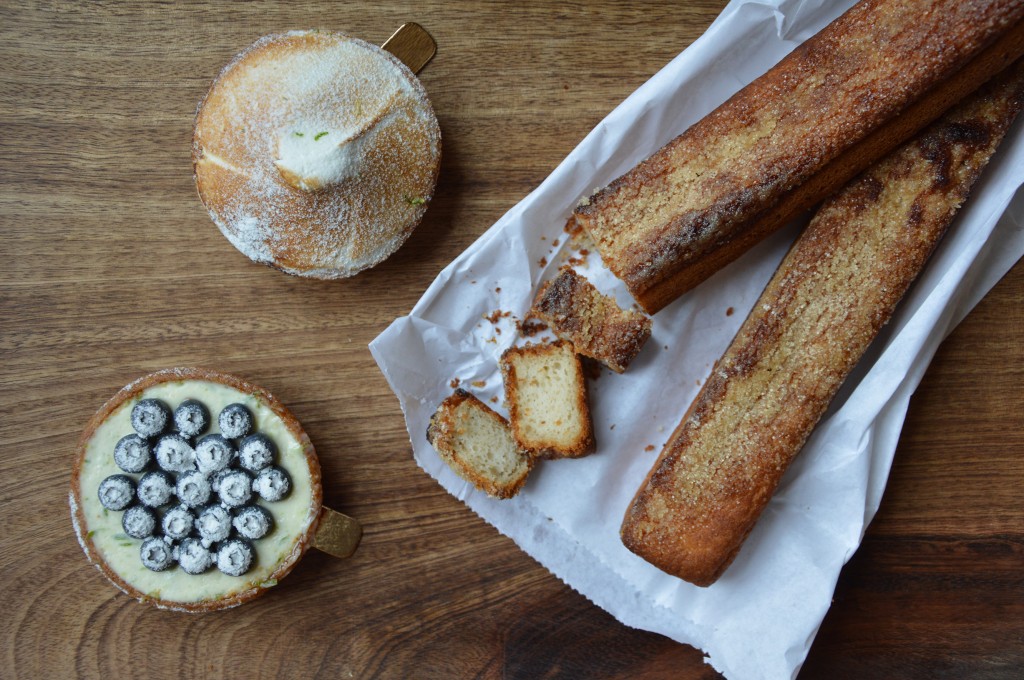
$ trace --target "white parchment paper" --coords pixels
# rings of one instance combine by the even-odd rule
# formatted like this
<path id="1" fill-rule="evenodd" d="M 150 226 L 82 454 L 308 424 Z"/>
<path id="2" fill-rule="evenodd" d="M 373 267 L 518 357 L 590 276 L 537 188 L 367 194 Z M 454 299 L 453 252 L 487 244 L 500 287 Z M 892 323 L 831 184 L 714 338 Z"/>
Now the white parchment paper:
<path id="1" fill-rule="evenodd" d="M 733 565 L 716 584 L 703 590 L 665 574 L 625 550 L 617 532 L 629 502 L 714 363 L 728 345 L 800 226 L 786 228 L 655 316 L 652 338 L 625 375 L 605 372 L 589 385 L 598 451 L 585 459 L 541 462 L 517 498 L 498 502 L 475 490 L 448 469 L 424 438 L 430 415 L 450 391 L 453 378 L 505 414 L 497 358 L 517 339 L 514 321 L 525 316 L 539 284 L 553 275 L 568 253 L 563 224 L 578 199 L 614 179 L 692 124 L 848 8 L 851 0 L 733 1 L 702 37 L 647 82 L 603 120 L 533 193 L 525 197 L 441 273 L 409 314 L 394 321 L 369 347 L 402 405 L 416 461 L 431 476 L 565 582 L 627 625 L 657 632 L 704 650 L 711 664 L 729 678 L 790 678 L 797 674 L 830 603 L 840 568 L 853 554 L 879 504 L 910 397 L 941 339 L 1024 253 L 1024 131 L 1016 125 L 918 282 L 846 384 L 782 483 Z M 630 296 L 592 253 L 582 269 L 596 285 L 629 306 Z"/>

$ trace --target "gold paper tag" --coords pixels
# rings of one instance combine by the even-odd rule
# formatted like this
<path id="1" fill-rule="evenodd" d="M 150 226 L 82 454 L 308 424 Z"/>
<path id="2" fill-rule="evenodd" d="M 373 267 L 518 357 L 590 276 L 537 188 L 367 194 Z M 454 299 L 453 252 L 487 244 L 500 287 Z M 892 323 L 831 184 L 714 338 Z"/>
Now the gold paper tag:
<path id="1" fill-rule="evenodd" d="M 391 53 L 411 69 L 414 74 L 418 73 L 430 60 L 436 52 L 436 43 L 432 37 L 423 27 L 416 23 L 411 22 L 402 25 L 391 37 L 382 44 L 381 48 Z"/>
<path id="2" fill-rule="evenodd" d="M 347 558 L 354 553 L 362 537 L 362 528 L 359 522 L 353 518 L 323 506 L 321 510 L 320 522 L 313 541 L 313 546 L 322 551 L 336 557 Z"/>

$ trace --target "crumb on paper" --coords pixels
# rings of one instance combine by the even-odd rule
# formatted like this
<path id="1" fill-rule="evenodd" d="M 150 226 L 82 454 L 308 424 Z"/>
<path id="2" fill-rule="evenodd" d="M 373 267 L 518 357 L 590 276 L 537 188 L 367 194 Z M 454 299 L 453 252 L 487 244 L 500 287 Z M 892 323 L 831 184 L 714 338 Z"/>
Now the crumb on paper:
<path id="1" fill-rule="evenodd" d="M 495 396 L 492 396 L 490 400 L 491 403 L 496 403 L 498 402 L 498 398 L 495 394 Z"/>
<path id="2" fill-rule="evenodd" d="M 616 426 L 616 424 L 611 424 L 609 429 L 612 430 L 614 430 Z"/>
<path id="3" fill-rule="evenodd" d="M 454 377 L 449 383 L 450 388 L 455 389 L 457 389 L 461 383 L 461 381 L 458 377 Z"/>
<path id="4" fill-rule="evenodd" d="M 655 446 L 651 444 L 648 444 L 644 449 L 645 452 L 650 452 L 655 450 Z"/>
<path id="5" fill-rule="evenodd" d="M 495 289 L 495 293 L 500 293 L 502 289 L 500 288 L 502 287 L 496 287 Z"/>
<path id="6" fill-rule="evenodd" d="M 548 261 L 546 257 L 541 257 L 538 263 L 541 268 L 547 267 Z"/>
<path id="7" fill-rule="evenodd" d="M 501 318 L 505 318 L 511 316 L 511 311 L 503 311 L 499 309 L 496 309 L 489 314 L 483 317 L 488 321 L 493 324 L 497 324 Z"/>
<path id="8" fill-rule="evenodd" d="M 525 337 L 532 337 L 548 329 L 547 324 L 539 320 L 529 319 L 528 320 L 517 322 L 517 329 L 520 334 Z"/>
<path id="9" fill-rule="evenodd" d="M 478 388 L 482 388 L 486 386 L 486 381 L 482 380 L 471 381 L 471 386 Z"/>
<path id="10" fill-rule="evenodd" d="M 730 306 L 730 307 L 727 308 L 726 312 L 726 316 L 732 316 L 734 312 L 734 308 Z"/>
<path id="11" fill-rule="evenodd" d="M 552 247 L 556 247 L 559 246 L 560 242 L 560 240 L 556 238 L 552 242 Z"/>

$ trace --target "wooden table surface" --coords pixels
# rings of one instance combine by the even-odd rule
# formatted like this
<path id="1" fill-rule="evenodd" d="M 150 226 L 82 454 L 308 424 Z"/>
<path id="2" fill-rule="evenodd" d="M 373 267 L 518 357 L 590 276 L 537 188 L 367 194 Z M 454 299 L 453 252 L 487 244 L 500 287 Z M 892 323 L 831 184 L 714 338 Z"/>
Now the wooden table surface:
<path id="1" fill-rule="evenodd" d="M 703 32 L 725 3 L 715 0 L 670 4 L 600 2 L 489 4 L 453 2 L 323 3 L 3 3 L 0 7 L 0 349 L 0 603 L 0 678 L 128 677 L 637 678 L 717 676 L 694 648 L 627 627 L 570 589 L 449 495 L 415 465 L 399 408 L 366 347 L 396 316 L 405 315 L 440 270 L 545 177 L 604 115 Z M 944 343 L 913 400 L 883 504 L 858 553 L 846 567 L 801 678 L 942 677 L 1019 678 L 1024 661 L 1024 424 L 1020 400 L 1024 379 L 1024 268 L 1016 267 Z M 66 497 L 75 441 L 90 415 L 122 385 L 154 369 L 195 364 L 237 373 L 269 388 L 297 413 L 321 454 L 327 504 L 363 520 L 366 535 L 356 557 L 343 562 L 312 551 L 280 586 L 256 602 L 220 614 L 193 616 L 150 609 L 116 592 L 85 559 L 72 532 Z M 378 43 L 408 19 L 422 22 L 440 43 L 438 55 L 421 74 L 445 135 L 439 188 L 425 220 L 400 252 L 375 269 L 338 283 L 300 280 L 249 262 L 222 238 L 197 199 L 189 163 L 193 111 L 218 69 L 262 33 L 309 27 L 339 29 Z"/>

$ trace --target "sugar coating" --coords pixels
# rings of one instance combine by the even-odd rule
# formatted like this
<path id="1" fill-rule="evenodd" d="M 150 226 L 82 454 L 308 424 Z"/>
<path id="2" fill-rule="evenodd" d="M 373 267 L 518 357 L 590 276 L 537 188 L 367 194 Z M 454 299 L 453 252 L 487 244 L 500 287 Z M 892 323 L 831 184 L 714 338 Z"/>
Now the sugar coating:
<path id="1" fill-rule="evenodd" d="M 132 426 L 138 434 L 144 437 L 155 437 L 166 430 L 170 417 L 169 409 L 163 402 L 153 399 L 146 399 L 138 402 L 132 410 L 131 415 Z"/>
<path id="2" fill-rule="evenodd" d="M 262 38 L 235 58 L 220 74 L 197 113 L 192 152 L 200 193 L 215 223 L 236 248 L 254 261 L 267 263 L 294 274 L 324 278 L 349 276 L 383 260 L 403 243 L 422 216 L 432 195 L 440 154 L 440 130 L 421 83 L 395 58 L 374 45 L 336 33 L 294 32 Z"/>
<path id="3" fill-rule="evenodd" d="M 113 475 L 103 480 L 98 488 L 98 497 L 103 507 L 109 510 L 118 511 L 127 507 L 131 502 L 135 494 L 135 486 L 132 479 L 124 475 Z"/>
<path id="4" fill-rule="evenodd" d="M 152 535 L 156 529 L 157 521 L 155 513 L 150 509 L 141 505 L 135 505 L 126 509 L 122 517 L 122 524 L 125 534 L 133 538 L 139 539 L 143 539 Z"/>
<path id="5" fill-rule="evenodd" d="M 199 471 L 209 474 L 218 472 L 227 468 L 230 464 L 235 454 L 234 446 L 220 434 L 211 434 L 205 436 L 198 441 L 195 447 L 196 463 Z"/>
<path id="6" fill-rule="evenodd" d="M 114 456 L 115 462 L 124 472 L 135 473 L 141 472 L 149 463 L 152 457 L 152 451 L 149 442 L 138 434 L 130 434 L 120 439 L 114 449 Z"/>
<path id="7" fill-rule="evenodd" d="M 187 573 L 193 575 L 201 574 L 210 569 L 214 561 L 214 557 L 210 550 L 198 540 L 193 538 L 185 538 L 177 548 L 177 560 L 180 567 Z"/>
<path id="8" fill-rule="evenodd" d="M 143 475 L 139 482 L 137 493 L 139 499 L 144 505 L 155 508 L 162 506 L 168 503 L 174 492 L 175 481 L 165 471 L 153 471 Z"/>
<path id="9" fill-rule="evenodd" d="M 253 551 L 251 546 L 245 541 L 235 539 L 226 542 L 217 553 L 217 568 L 226 574 L 233 576 L 239 576 L 248 571 L 253 559 Z"/>
<path id="10" fill-rule="evenodd" d="M 252 484 L 253 489 L 262 499 L 273 502 L 281 500 L 289 493 L 291 486 L 290 480 L 286 472 L 280 468 L 273 466 L 262 469 Z"/>
<path id="11" fill-rule="evenodd" d="M 211 542 L 217 542 L 225 540 L 230 534 L 232 526 L 232 517 L 228 510 L 220 505 L 211 505 L 201 511 L 196 521 L 196 528 L 203 540 Z"/>
<path id="12" fill-rule="evenodd" d="M 195 453 L 188 440 L 180 435 L 172 433 L 161 437 L 154 448 L 154 452 L 158 465 L 165 471 L 177 473 L 182 473 L 194 469 L 195 463 Z"/>
<path id="13" fill-rule="evenodd" d="M 239 445 L 239 464 L 245 469 L 255 473 L 265 468 L 273 462 L 275 451 L 273 442 L 263 434 L 256 434 L 246 437 Z"/>

